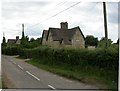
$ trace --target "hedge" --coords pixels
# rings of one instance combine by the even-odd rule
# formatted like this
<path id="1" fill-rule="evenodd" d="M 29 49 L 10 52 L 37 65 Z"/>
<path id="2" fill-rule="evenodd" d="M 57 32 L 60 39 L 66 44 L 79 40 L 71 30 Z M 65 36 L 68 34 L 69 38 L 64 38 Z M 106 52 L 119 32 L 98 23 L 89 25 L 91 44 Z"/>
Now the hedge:
<path id="1" fill-rule="evenodd" d="M 10 46 L 6 47 L 2 47 L 2 54 L 11 55 L 18 55 L 19 53 L 19 47 L 17 46 Z"/>
<path id="2" fill-rule="evenodd" d="M 39 47 L 41 48 L 27 49 L 21 49 L 19 53 L 20 56 L 26 58 L 33 58 L 37 59 L 44 60 L 43 62 L 45 63 L 52 64 L 56 64 L 61 65 L 61 64 L 78 65 L 83 66 L 83 67 L 87 65 L 91 66 L 95 66 L 99 68 L 113 69 L 114 67 L 114 70 L 117 70 L 118 66 L 119 55 L 118 54 L 118 50 L 110 51 L 110 49 L 99 49 L 93 50 L 81 49 L 75 50 L 77 49 L 56 49 L 45 47 Z"/>
<path id="3" fill-rule="evenodd" d="M 62 65 L 66 64 L 73 65 L 79 65 L 84 67 L 89 65 L 90 66 L 95 66 L 99 68 L 113 69 L 116 70 L 118 69 L 118 67 L 119 53 L 117 49 L 97 49 L 93 50 L 83 49 L 58 49 L 46 47 L 39 47 L 31 49 L 22 49 L 17 46 L 14 46 L 10 47 L 3 47 L 2 50 L 2 54 L 11 55 L 19 55 L 24 58 L 31 58 L 38 59 L 43 61 L 43 63 L 52 64 Z"/>

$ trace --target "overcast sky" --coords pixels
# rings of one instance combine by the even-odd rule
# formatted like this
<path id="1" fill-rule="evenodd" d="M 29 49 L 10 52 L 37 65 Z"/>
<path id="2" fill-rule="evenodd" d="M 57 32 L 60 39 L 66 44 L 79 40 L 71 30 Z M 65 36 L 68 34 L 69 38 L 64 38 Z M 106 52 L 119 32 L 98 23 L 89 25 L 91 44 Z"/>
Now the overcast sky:
<path id="1" fill-rule="evenodd" d="M 101 2 L 93 2 L 95 3 L 89 2 L 75 2 L 69 1 L 71 2 L 66 1 L 58 2 L 43 1 L 35 0 L 11 0 L 13 1 L 7 0 L 2 0 L 2 29 L 5 34 L 6 39 L 13 39 L 17 36 L 20 36 L 21 39 L 22 26 L 21 25 L 23 22 L 25 25 L 25 35 L 27 35 L 31 38 L 32 37 L 36 38 L 41 37 L 42 33 L 42 32 L 45 28 L 46 30 L 50 27 L 52 27 L 59 28 L 61 22 L 68 22 L 68 27 L 71 28 L 78 26 L 79 26 L 83 33 L 86 38 L 86 35 L 92 35 L 96 37 L 98 37 L 99 41 L 103 36 L 104 38 L 104 31 L 103 12 L 103 7 Z M 107 11 L 108 29 L 108 38 L 112 39 L 112 41 L 116 42 L 118 38 L 118 3 L 110 2 L 112 3 L 106 3 L 107 7 Z"/>

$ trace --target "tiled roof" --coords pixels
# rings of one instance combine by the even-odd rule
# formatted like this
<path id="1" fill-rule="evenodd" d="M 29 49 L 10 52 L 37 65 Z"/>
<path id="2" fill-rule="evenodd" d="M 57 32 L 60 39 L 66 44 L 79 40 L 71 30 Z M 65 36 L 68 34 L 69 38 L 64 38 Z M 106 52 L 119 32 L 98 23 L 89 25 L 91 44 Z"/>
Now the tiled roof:
<path id="1" fill-rule="evenodd" d="M 16 43 L 16 39 L 8 39 L 8 43 L 12 43 L 10 44 L 15 43 Z"/>

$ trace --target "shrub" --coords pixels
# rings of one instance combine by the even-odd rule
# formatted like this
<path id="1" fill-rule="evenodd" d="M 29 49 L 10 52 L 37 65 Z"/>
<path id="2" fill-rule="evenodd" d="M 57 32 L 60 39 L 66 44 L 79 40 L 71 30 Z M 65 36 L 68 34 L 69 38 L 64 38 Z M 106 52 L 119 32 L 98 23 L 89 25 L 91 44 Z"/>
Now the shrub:
<path id="1" fill-rule="evenodd" d="M 18 55 L 19 49 L 17 46 L 11 46 L 13 47 L 10 46 L 8 47 L 3 47 L 2 50 L 2 54 L 11 55 Z"/>

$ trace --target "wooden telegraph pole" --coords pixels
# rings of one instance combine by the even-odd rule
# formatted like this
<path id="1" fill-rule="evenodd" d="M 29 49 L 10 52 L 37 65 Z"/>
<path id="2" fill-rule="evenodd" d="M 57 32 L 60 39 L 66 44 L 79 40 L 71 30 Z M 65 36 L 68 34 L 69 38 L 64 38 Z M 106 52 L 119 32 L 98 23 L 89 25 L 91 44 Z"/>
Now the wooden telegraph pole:
<path id="1" fill-rule="evenodd" d="M 25 37 L 24 32 L 24 24 L 22 24 L 22 38 L 24 38 Z"/>
<path id="2" fill-rule="evenodd" d="M 108 43 L 108 39 L 107 26 L 107 19 L 106 8 L 106 4 L 107 3 L 103 2 L 103 9 L 104 19 L 104 23 L 105 35 L 106 47 L 107 48 L 108 44 L 107 41 Z"/>

